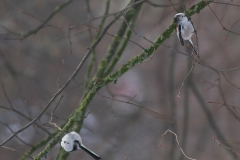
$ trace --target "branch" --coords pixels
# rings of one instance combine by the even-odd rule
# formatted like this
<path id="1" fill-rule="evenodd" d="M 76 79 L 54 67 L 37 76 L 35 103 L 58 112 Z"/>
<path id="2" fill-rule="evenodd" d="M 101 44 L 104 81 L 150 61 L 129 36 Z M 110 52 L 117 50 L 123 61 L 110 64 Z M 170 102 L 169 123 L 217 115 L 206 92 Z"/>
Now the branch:
<path id="1" fill-rule="evenodd" d="M 209 4 L 208 6 L 214 15 L 215 16 L 222 27 L 222 29 L 234 34 L 239 35 L 240 35 L 240 33 L 237 33 L 232 31 L 228 29 L 222 24 L 220 20 L 217 16 L 215 12 L 214 12 L 210 6 Z M 209 3 L 207 2 L 206 2 L 207 4 Z"/>
<path id="2" fill-rule="evenodd" d="M 217 142 L 218 146 L 224 147 L 225 148 L 233 152 L 239 157 L 240 157 L 240 154 L 234 150 L 230 147 L 224 145 L 220 142 L 214 137 L 212 138 Z"/>
<path id="3" fill-rule="evenodd" d="M 115 54 L 118 47 L 122 39 L 119 37 L 123 37 L 124 34 L 127 28 L 127 24 L 126 26 L 125 22 L 122 22 L 116 35 L 117 36 L 113 38 L 111 45 L 110 45 L 104 58 L 102 59 L 98 68 L 98 70 L 95 77 L 94 76 L 94 81 L 97 78 L 103 78 L 105 76 L 104 73 L 110 62 L 112 58 Z M 134 16 L 136 11 L 136 6 L 135 8 L 135 9 L 128 10 L 130 11 L 126 13 L 126 16 L 128 20 Z M 137 6 L 142 6 L 140 5 L 142 4 L 138 5 Z M 140 9 L 139 7 L 137 8 Z"/>
<path id="4" fill-rule="evenodd" d="M 150 47 L 141 53 L 137 56 L 130 60 L 114 73 L 106 77 L 99 81 L 97 81 L 97 80 L 93 82 L 93 88 L 90 88 L 93 92 L 88 92 L 82 101 L 79 107 L 69 119 L 66 125 L 62 128 L 64 132 L 65 131 L 71 129 L 75 122 L 78 122 L 81 129 L 87 107 L 95 95 L 95 93 L 94 92 L 96 92 L 109 83 L 115 81 L 126 72 L 133 67 L 142 62 L 152 54 L 154 53 L 155 47 L 159 47 L 159 45 L 153 46 L 155 45 L 151 45 Z M 47 155 L 50 151 L 58 142 L 58 140 L 65 134 L 62 132 L 58 134 L 57 134 L 55 138 L 44 148 L 44 150 L 34 157 L 37 160 Z M 174 27 L 173 22 L 169 27 L 164 33 L 159 36 L 155 42 L 160 44 L 170 37 L 174 29 Z M 191 15 L 192 15 L 199 12 L 206 6 L 205 2 L 199 2 L 199 3 L 195 5 L 188 10 L 190 16 Z M 110 23 L 114 23 L 117 17 L 118 18 L 122 15 L 122 11 L 121 13 L 117 15 L 115 19 Z M 105 33 L 103 34 L 105 34 L 107 30 L 105 28 Z M 71 75 L 70 80 L 72 77 Z"/>
<path id="5" fill-rule="evenodd" d="M 52 103 L 58 96 L 69 84 L 75 77 L 79 71 L 82 67 L 84 63 L 87 59 L 91 53 L 95 48 L 101 40 L 107 31 L 117 20 L 118 19 L 122 16 L 122 12 L 116 16 L 114 20 L 112 20 L 109 24 L 103 31 L 100 35 L 97 40 L 85 55 L 79 64 L 76 69 L 68 80 L 63 86 L 63 87 L 56 92 L 56 93 L 51 99 L 40 114 L 29 123 L 27 124 L 23 127 L 17 131 L 3 142 L 0 145 L 1 146 L 5 144 L 9 141 L 15 136 L 19 133 L 23 131 L 35 122 L 39 118 L 43 115 L 45 111 L 49 108 Z"/>
<path id="6" fill-rule="evenodd" d="M 96 54 L 94 49 L 93 52 L 92 52 L 90 61 L 88 67 L 87 76 L 86 74 L 84 85 L 87 87 L 89 83 L 90 76 L 93 64 L 93 63 L 96 59 Z M 100 32 L 102 29 L 104 24 L 107 17 L 104 17 L 101 22 L 98 28 L 98 31 L 93 42 L 91 43 L 95 43 L 95 42 L 99 36 L 101 32 Z M 105 11 L 104 16 L 108 14 L 109 10 L 110 2 L 110 0 L 108 0 L 106 4 L 106 8 Z M 90 29 L 90 26 L 89 27 Z"/>
<path id="7" fill-rule="evenodd" d="M 17 136 L 15 137 L 24 144 L 28 146 L 33 147 L 33 145 L 29 144 Z M 6 127 L 13 133 L 15 132 L 11 129 L 13 128 L 11 128 L 6 124 L 5 124 L 0 121 L 0 124 L 4 125 Z"/>
<path id="8" fill-rule="evenodd" d="M 33 158 L 32 157 L 18 151 L 12 148 L 4 146 L 1 146 L 2 148 L 10 150 L 14 152 L 16 152 L 27 157 L 31 159 L 35 159 Z"/>
<path id="9" fill-rule="evenodd" d="M 218 137 L 224 141 L 225 141 L 225 139 L 221 131 L 212 117 L 212 115 L 205 103 L 202 97 L 197 89 L 197 88 L 192 80 L 192 79 L 188 82 L 190 83 L 189 86 L 192 90 L 194 94 L 199 102 L 201 106 L 204 111 L 204 113 L 205 113 L 210 126 L 211 126 L 211 127 L 217 135 Z M 234 157 L 236 156 L 231 152 L 230 153 L 232 157 Z"/>
<path id="10" fill-rule="evenodd" d="M 168 117 L 161 114 L 157 112 L 141 106 L 131 102 L 132 99 L 136 97 L 136 95 L 131 99 L 128 101 L 119 100 L 114 98 L 109 97 L 101 94 L 98 92 L 96 92 L 92 90 L 80 85 L 79 83 L 74 80 L 75 83 L 80 87 L 85 89 L 98 95 L 104 98 L 115 101 L 120 102 L 122 102 L 128 104 L 133 105 L 142 109 L 148 111 L 161 117 L 167 119 L 171 122 L 174 123 L 174 121 Z"/>
<path id="11" fill-rule="evenodd" d="M 131 37 L 132 32 L 131 28 L 128 28 L 127 32 L 126 30 L 126 38 L 122 38 L 125 39 L 122 45 L 116 54 L 114 58 L 111 63 L 112 64 L 109 64 L 108 68 L 105 69 L 104 76 L 106 76 L 110 74 L 110 73 L 113 69 L 116 64 L 120 58 L 127 45 L 129 41 L 133 42 L 133 43 L 138 45 L 139 46 L 139 44 L 134 42 L 128 39 Z M 130 23 L 130 27 L 134 27 L 135 22 L 140 9 L 140 7 L 137 11 L 136 9 L 136 14 L 132 16 L 129 25 Z M 143 49 L 144 49 L 141 45 L 140 47 Z M 116 36 L 118 36 L 117 34 Z"/>
<path id="12" fill-rule="evenodd" d="M 165 135 L 169 132 L 175 135 L 175 140 L 176 140 L 179 147 L 182 153 L 185 157 L 186 159 L 195 160 L 197 160 L 192 158 L 191 158 L 186 155 L 180 145 L 180 141 L 179 143 L 177 134 L 172 131 L 168 129 L 162 136 L 162 139 L 160 144 L 159 147 L 161 147 L 163 140 Z"/>
<path id="13" fill-rule="evenodd" d="M 56 14 L 64 8 L 74 0 L 68 0 L 68 1 L 56 7 L 55 8 L 55 9 L 49 16 L 44 22 L 43 20 L 43 23 L 36 28 L 32 30 L 25 34 L 23 34 L 25 35 L 21 38 L 24 39 L 28 37 L 33 34 L 37 33 L 40 29 L 44 27 L 44 25 L 48 23 L 48 21 L 50 21 L 55 15 Z"/>
<path id="14" fill-rule="evenodd" d="M 6 98 L 10 106 L 10 108 L 2 106 L 0 106 L 0 108 L 12 111 L 16 113 L 21 116 L 30 121 L 31 121 L 33 120 L 21 112 L 15 109 L 12 104 L 9 98 L 8 97 L 3 83 L 2 82 L 2 86 L 4 94 L 4 95 Z M 50 137 L 51 133 L 45 129 L 36 122 L 35 123 L 38 127 L 39 125 L 39 128 L 45 132 L 46 132 Z"/>

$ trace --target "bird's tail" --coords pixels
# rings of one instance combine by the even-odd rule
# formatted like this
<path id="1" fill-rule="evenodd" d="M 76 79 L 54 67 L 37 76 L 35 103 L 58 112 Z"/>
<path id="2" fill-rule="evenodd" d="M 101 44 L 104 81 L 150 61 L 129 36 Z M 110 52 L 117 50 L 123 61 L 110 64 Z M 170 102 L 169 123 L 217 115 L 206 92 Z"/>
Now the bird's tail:
<path id="1" fill-rule="evenodd" d="M 86 152 L 96 160 L 100 160 L 102 158 L 98 156 L 98 155 L 91 151 L 89 149 L 82 145 L 80 145 L 80 148 Z"/>
<path id="2" fill-rule="evenodd" d="M 192 41 L 190 40 L 192 39 L 188 40 L 191 46 L 198 57 L 200 58 L 199 54 L 196 48 L 194 47 Z"/>

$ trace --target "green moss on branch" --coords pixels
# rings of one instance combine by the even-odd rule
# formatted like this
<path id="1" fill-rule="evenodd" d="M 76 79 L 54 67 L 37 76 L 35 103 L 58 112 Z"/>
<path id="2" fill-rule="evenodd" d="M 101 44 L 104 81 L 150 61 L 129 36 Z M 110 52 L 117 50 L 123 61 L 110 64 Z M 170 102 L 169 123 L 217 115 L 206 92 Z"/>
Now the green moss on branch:
<path id="1" fill-rule="evenodd" d="M 133 67 L 141 63 L 154 53 L 154 50 L 158 48 L 160 46 L 158 45 L 151 45 L 149 48 L 142 52 L 137 56 L 130 60 L 114 73 L 104 78 L 99 81 L 95 80 L 93 84 L 92 92 L 88 92 L 79 107 L 69 119 L 67 123 L 62 130 L 69 131 L 75 122 L 79 122 L 80 127 L 81 129 L 84 118 L 85 112 L 87 107 L 93 98 L 96 92 L 104 86 L 110 83 L 111 82 L 115 81 L 126 72 Z M 47 154 L 58 142 L 63 136 L 66 133 L 62 132 L 61 132 L 57 134 L 57 135 L 45 148 L 45 149 L 36 156 L 34 158 L 35 160 L 39 160 L 43 157 L 47 155 Z M 155 43 L 161 44 L 162 43 L 167 39 L 169 38 L 174 29 L 174 25 L 172 24 L 156 39 Z M 190 8 L 187 12 L 190 16 L 196 13 L 199 13 L 207 4 L 203 1 L 202 1 Z"/>

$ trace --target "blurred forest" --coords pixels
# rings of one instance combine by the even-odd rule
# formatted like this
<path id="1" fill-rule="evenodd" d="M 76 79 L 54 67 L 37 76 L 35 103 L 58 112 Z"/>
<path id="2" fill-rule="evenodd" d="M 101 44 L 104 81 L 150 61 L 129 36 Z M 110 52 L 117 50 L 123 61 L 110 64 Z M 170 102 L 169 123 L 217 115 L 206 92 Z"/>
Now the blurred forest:
<path id="1" fill-rule="evenodd" d="M 76 159 L 93 160 L 90 156 L 81 150 L 69 153 L 65 152 L 61 147 L 60 142 L 63 135 L 73 130 L 80 133 L 84 145 L 96 153 L 105 160 L 156 160 L 211 159 L 215 160 L 238 159 L 240 155 L 240 126 L 240 95 L 239 91 L 240 83 L 240 37 L 240 1 L 222 1 L 204 2 L 200 0 L 161 0 L 50 0 L 21 1 L 13 0 L 0 0 L 0 7 L 0 147 L 0 160 L 32 159 L 61 160 L 67 159 L 72 160 Z M 196 56 L 189 45 L 182 46 L 175 33 L 173 23 L 173 18 L 177 12 L 184 12 L 189 14 L 198 36 L 193 35 L 192 39 L 201 56 L 199 60 Z M 178 139 L 170 132 L 162 136 L 168 129 L 175 133 Z"/>

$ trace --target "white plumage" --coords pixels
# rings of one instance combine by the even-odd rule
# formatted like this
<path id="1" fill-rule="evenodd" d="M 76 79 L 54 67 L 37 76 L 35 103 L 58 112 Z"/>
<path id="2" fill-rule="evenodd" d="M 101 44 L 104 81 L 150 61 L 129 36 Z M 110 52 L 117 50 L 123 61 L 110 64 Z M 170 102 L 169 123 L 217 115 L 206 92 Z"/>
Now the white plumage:
<path id="1" fill-rule="evenodd" d="M 82 141 L 80 135 L 75 132 L 69 132 L 71 133 L 67 133 L 62 139 L 61 144 L 62 147 L 65 151 L 70 152 L 81 149 L 88 153 L 91 156 L 96 160 L 100 160 L 102 158 L 100 157 L 96 154 L 87 148 L 82 144 Z"/>
<path id="2" fill-rule="evenodd" d="M 74 148 L 73 150 L 75 144 L 74 141 L 78 141 L 81 145 L 82 143 L 82 141 L 80 135 L 75 132 L 71 132 L 67 134 L 62 138 L 61 145 L 64 149 L 65 151 L 70 152 L 74 150 Z M 77 148 L 80 149 L 80 148 L 81 147 Z"/>

